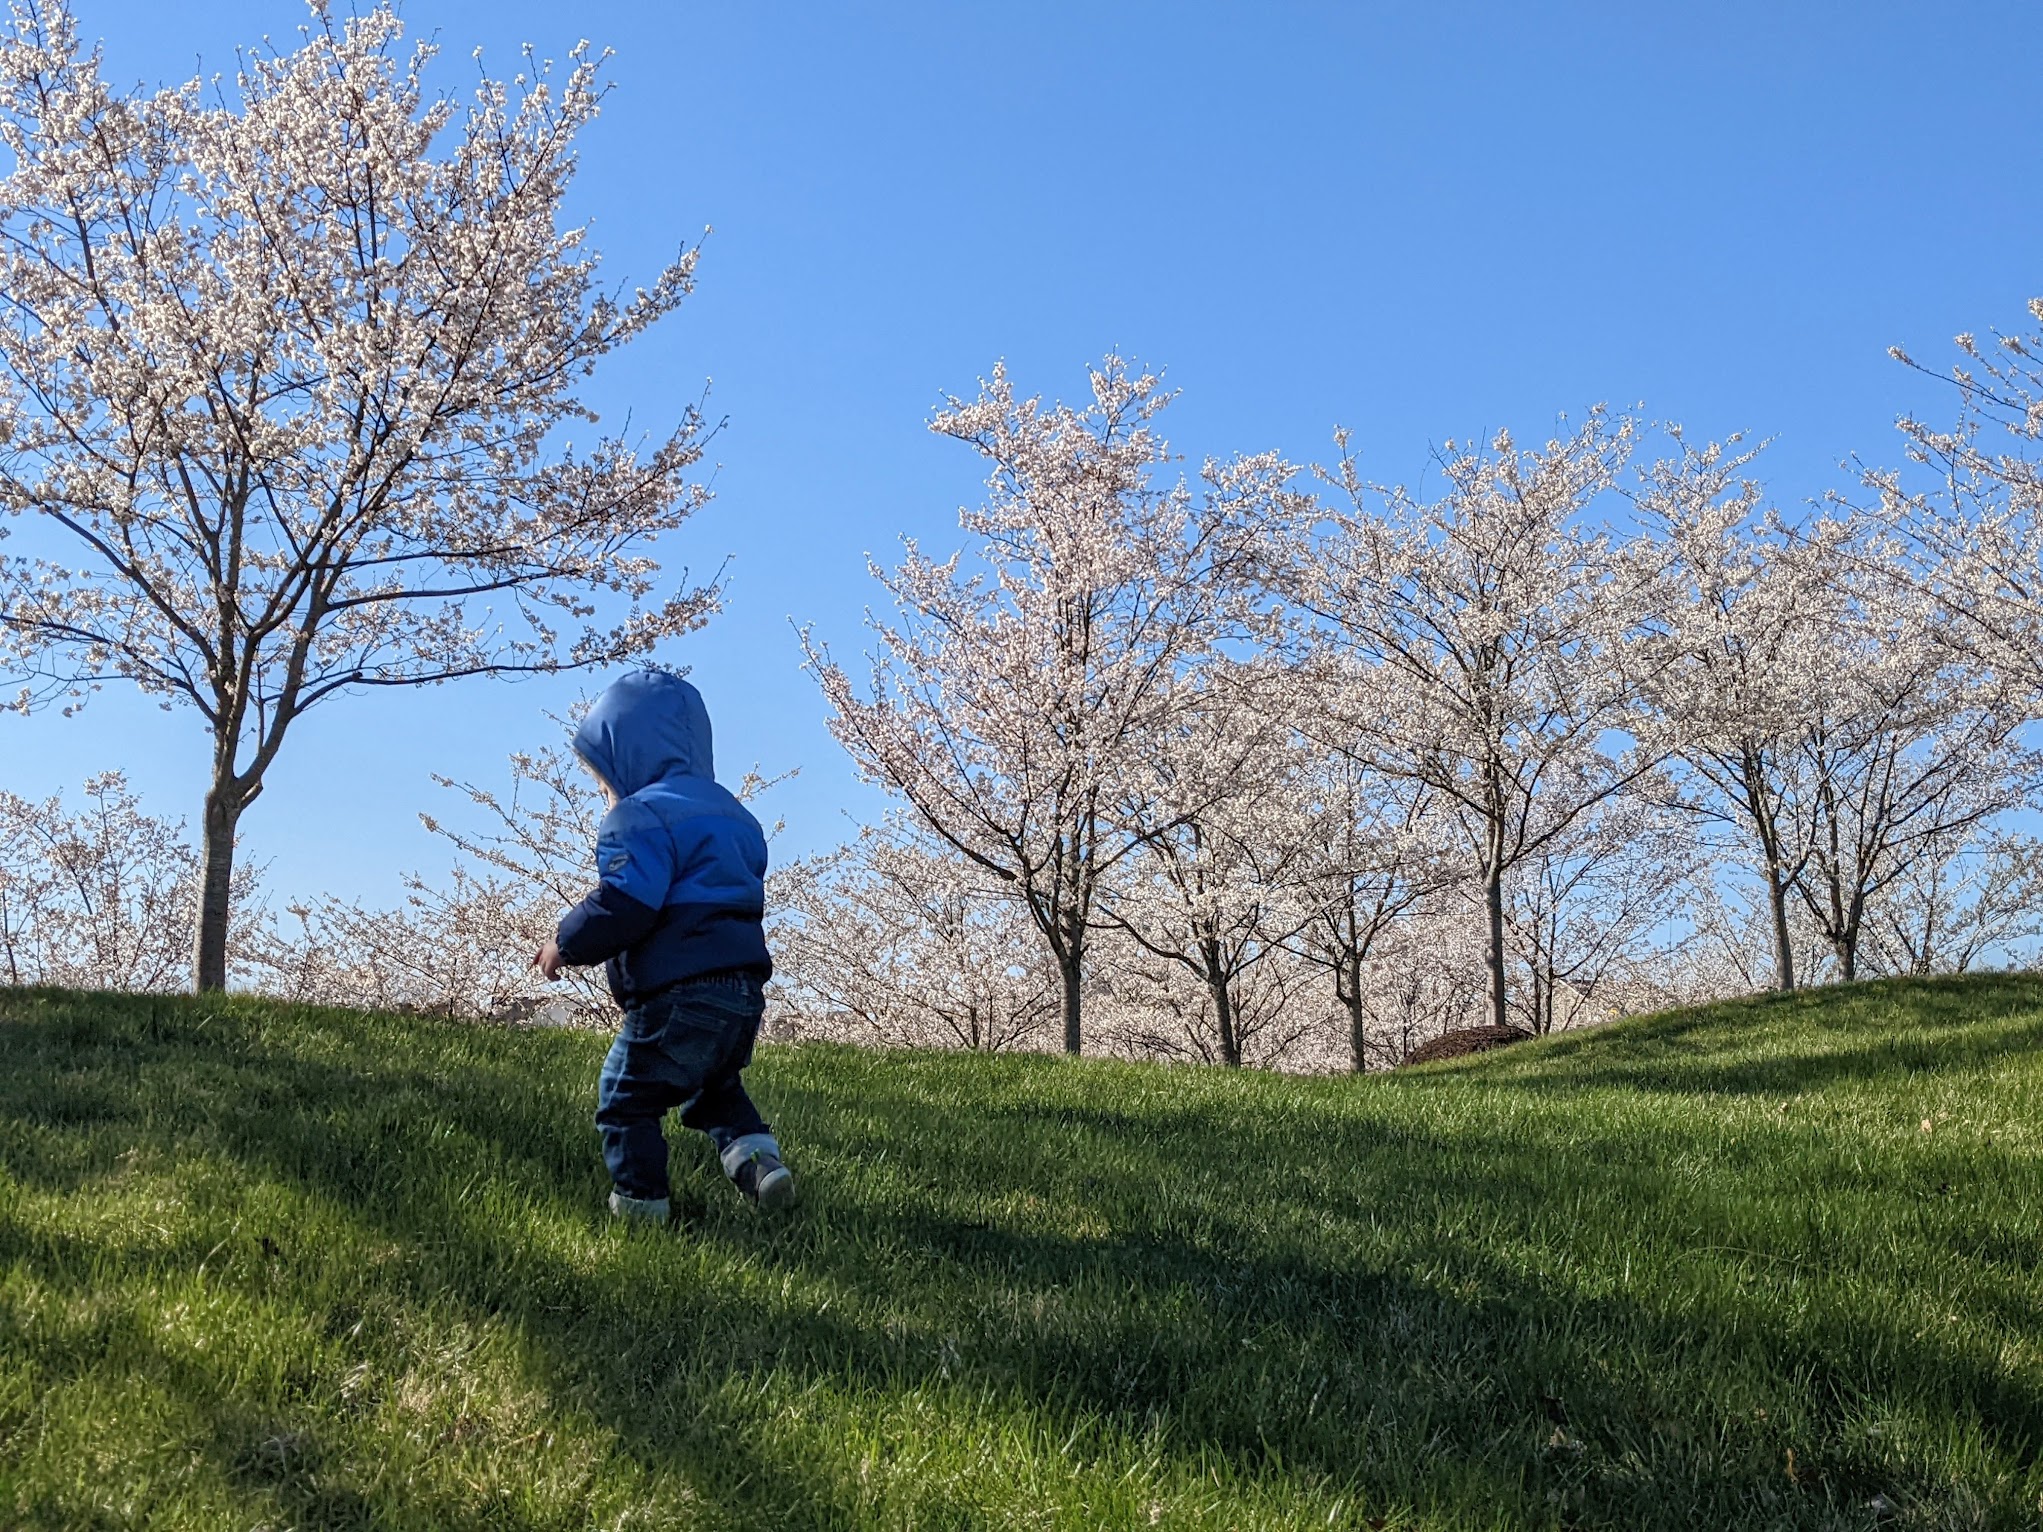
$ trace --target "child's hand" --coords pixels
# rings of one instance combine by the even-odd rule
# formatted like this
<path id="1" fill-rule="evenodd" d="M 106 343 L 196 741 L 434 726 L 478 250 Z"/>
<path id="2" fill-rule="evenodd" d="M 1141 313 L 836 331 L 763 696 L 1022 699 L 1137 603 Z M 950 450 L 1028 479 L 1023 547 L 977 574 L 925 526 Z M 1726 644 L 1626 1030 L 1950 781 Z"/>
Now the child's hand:
<path id="1" fill-rule="evenodd" d="M 556 940 L 549 938 L 533 959 L 534 964 L 542 973 L 545 979 L 550 982 L 555 981 L 562 966 L 562 958 Z"/>

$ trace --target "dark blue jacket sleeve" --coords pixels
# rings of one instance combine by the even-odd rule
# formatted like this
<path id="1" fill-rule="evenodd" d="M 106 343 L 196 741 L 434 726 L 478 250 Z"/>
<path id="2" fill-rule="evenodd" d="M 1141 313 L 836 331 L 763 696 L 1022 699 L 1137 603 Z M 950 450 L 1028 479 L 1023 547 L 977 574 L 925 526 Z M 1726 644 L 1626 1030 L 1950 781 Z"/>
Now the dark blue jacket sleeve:
<path id="1" fill-rule="evenodd" d="M 626 950 L 648 934 L 657 922 L 674 874 L 672 838 L 655 815 L 627 799 L 616 805 L 604 819 L 597 838 L 598 887 L 562 919 L 555 938 L 564 962 L 572 966 L 602 963 Z"/>
<path id="2" fill-rule="evenodd" d="M 559 925 L 556 940 L 563 962 L 572 967 L 603 963 L 631 947 L 651 931 L 659 916 L 659 909 L 644 904 L 611 884 L 602 883 L 564 916 Z"/>

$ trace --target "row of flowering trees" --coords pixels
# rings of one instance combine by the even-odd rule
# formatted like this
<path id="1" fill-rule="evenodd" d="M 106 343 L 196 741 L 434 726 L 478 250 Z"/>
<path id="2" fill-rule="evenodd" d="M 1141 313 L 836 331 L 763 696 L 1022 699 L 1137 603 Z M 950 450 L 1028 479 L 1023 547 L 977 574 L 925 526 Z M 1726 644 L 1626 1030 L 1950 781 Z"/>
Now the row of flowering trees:
<path id="1" fill-rule="evenodd" d="M 872 627 L 869 672 L 856 679 L 811 635 L 804 642 L 839 737 L 866 776 L 897 796 L 897 818 L 787 876 L 784 1004 L 800 1028 L 991 1047 L 1049 1041 L 1242 1062 L 1375 1063 L 1441 1027 L 1478 1020 L 1537 1032 L 1644 1004 L 1874 973 L 1928 973 L 2011 956 L 2043 926 L 2038 846 L 2016 829 L 2043 760 L 2026 742 L 2039 673 L 2035 342 L 2011 336 L 1991 350 L 1967 339 L 1966 422 L 1954 433 L 1905 422 L 1912 456 L 1941 482 L 1874 474 L 1868 495 L 1796 517 L 1767 501 L 1756 448 L 1691 441 L 1599 409 L 1544 444 L 1447 445 L 1432 495 L 1368 481 L 1350 451 L 1308 474 L 1270 454 L 1204 464 L 1195 483 L 1170 476 L 1160 380 L 1109 357 L 1082 408 L 1018 396 L 1004 371 L 933 421 L 987 461 L 986 503 L 963 514 L 964 552 L 874 570 L 893 605 Z"/>

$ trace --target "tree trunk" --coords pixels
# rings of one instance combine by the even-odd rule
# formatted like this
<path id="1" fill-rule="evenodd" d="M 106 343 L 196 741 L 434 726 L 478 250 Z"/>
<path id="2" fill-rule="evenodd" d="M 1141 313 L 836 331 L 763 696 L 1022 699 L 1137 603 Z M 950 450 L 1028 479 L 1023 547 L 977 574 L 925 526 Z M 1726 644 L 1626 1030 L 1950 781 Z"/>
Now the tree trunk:
<path id="1" fill-rule="evenodd" d="M 1863 883 L 1854 891 L 1848 905 L 1848 913 L 1842 929 L 1839 949 L 1844 981 L 1849 982 L 1856 978 L 1858 953 L 1862 934 L 1866 898 Z"/>
<path id="2" fill-rule="evenodd" d="M 1487 937 L 1487 955 L 1491 1024 L 1498 1027 L 1507 1026 L 1507 1001 L 1504 953 L 1504 928 L 1501 868 L 1494 863 L 1485 871 L 1485 892 L 1488 928 Z"/>
<path id="3" fill-rule="evenodd" d="M 217 779 L 206 795 L 202 818 L 201 874 L 193 958 L 194 990 L 199 993 L 220 992 L 226 988 L 234 847 L 239 815 L 252 795 L 243 795 L 231 779 Z"/>
<path id="4" fill-rule="evenodd" d="M 1842 982 L 1851 982 L 1857 977 L 1857 955 L 1859 943 L 1859 932 L 1857 918 L 1850 918 L 1843 926 L 1833 943 L 1839 962 Z"/>
<path id="5" fill-rule="evenodd" d="M 1788 993 L 1797 989 L 1791 938 L 1788 922 L 1787 890 L 1780 876 L 1777 863 L 1769 859 L 1767 880 L 1776 956 L 1776 987 L 1779 992 Z"/>
<path id="6" fill-rule="evenodd" d="M 1209 990 L 1215 1003 L 1222 1065 L 1237 1069 L 1243 1065 L 1239 1038 L 1236 1032 L 1229 988 L 1226 982 L 1222 981 L 1209 981 Z"/>
<path id="7" fill-rule="evenodd" d="M 1787 911 L 1790 881 L 1783 876 L 1779 831 L 1761 752 L 1749 742 L 1741 747 L 1739 764 L 1745 810 L 1757 838 L 1764 863 L 1776 959 L 1776 990 L 1783 993 L 1793 992 L 1797 985 Z"/>
<path id="8" fill-rule="evenodd" d="M 1199 951 L 1203 969 L 1202 975 L 1214 1007 L 1221 1062 L 1225 1067 L 1240 1068 L 1242 1061 L 1240 1040 L 1237 1034 L 1230 987 L 1218 943 L 1209 935 L 1199 939 Z"/>
<path id="9" fill-rule="evenodd" d="M 1357 1074 L 1365 1074 L 1367 1069 L 1367 1018 L 1361 995 L 1361 961 L 1357 956 L 1349 963 L 1349 986 L 1344 990 L 1337 980 L 1336 995 L 1348 1012 L 1352 1069 Z"/>
<path id="10" fill-rule="evenodd" d="M 1062 1010 L 1065 1053 L 1075 1056 L 1081 1053 L 1082 1031 L 1082 949 L 1073 943 L 1058 960 L 1062 992 Z"/>

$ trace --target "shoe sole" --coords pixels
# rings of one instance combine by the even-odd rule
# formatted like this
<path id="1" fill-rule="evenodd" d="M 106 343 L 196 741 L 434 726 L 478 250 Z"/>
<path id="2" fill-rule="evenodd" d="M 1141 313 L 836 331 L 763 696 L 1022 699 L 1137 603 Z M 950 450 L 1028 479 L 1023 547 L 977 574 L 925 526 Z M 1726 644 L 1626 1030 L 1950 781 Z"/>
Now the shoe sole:
<path id="1" fill-rule="evenodd" d="M 758 1184 L 756 1202 L 761 1209 L 771 1210 L 792 1206 L 795 1196 L 795 1186 L 793 1174 L 784 1165 L 763 1176 Z"/>
<path id="2" fill-rule="evenodd" d="M 613 1195 L 608 1204 L 611 1218 L 620 1225 L 636 1227 L 665 1227 L 671 1222 L 671 1211 L 667 1202 L 635 1202 Z"/>

